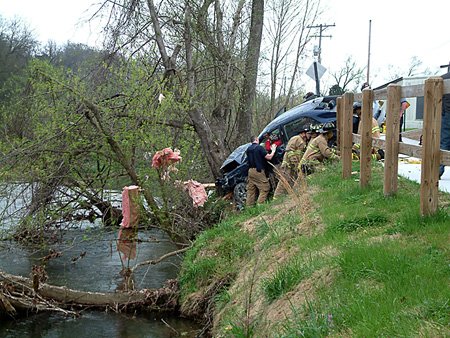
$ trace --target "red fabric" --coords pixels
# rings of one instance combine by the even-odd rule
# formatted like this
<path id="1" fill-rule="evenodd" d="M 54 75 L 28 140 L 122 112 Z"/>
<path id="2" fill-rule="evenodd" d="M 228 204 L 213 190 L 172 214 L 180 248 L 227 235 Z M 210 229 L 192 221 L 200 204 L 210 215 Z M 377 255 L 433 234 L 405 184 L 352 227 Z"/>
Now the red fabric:
<path id="1" fill-rule="evenodd" d="M 152 159 L 152 167 L 157 168 L 166 168 L 171 165 L 181 160 L 180 152 L 177 150 L 174 151 L 170 148 L 166 148 L 164 149 L 156 152 Z"/>
<path id="2" fill-rule="evenodd" d="M 137 227 L 139 220 L 139 203 L 137 199 L 139 198 L 139 186 L 130 186 L 128 187 L 124 187 L 122 193 L 122 215 L 123 217 L 121 225 L 124 229 L 125 228 Z"/>
<path id="3" fill-rule="evenodd" d="M 208 198 L 204 187 L 203 184 L 193 180 L 188 180 L 190 181 L 184 182 L 185 189 L 188 190 L 189 196 L 192 198 L 194 207 L 203 206 L 207 199 Z"/>
<path id="4" fill-rule="evenodd" d="M 129 201 L 128 192 L 125 187 L 122 192 L 122 216 L 123 216 L 121 225 L 125 228 L 131 227 L 130 226 L 130 214 Z"/>
<path id="5" fill-rule="evenodd" d="M 282 145 L 282 141 L 279 139 L 272 142 L 269 138 L 268 140 L 265 141 L 265 147 L 266 151 L 270 153 L 271 151 L 271 146 L 272 144 L 276 144 L 277 146 L 278 147 Z"/>

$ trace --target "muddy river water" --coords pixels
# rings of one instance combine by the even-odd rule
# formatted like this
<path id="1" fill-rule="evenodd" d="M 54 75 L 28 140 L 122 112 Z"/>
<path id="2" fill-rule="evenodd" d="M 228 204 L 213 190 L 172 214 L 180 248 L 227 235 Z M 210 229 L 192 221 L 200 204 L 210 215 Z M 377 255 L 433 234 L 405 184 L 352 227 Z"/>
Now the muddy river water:
<path id="1" fill-rule="evenodd" d="M 169 239 L 166 234 L 156 229 L 148 230 L 140 230 L 134 240 L 118 241 L 119 233 L 118 229 L 108 230 L 95 228 L 64 231 L 60 233 L 60 240 L 45 247 L 24 245 L 11 241 L 0 241 L 0 269 L 9 273 L 28 277 L 34 264 L 41 264 L 43 258 L 52 252 L 57 254 L 46 263 L 48 278 L 47 283 L 55 285 L 63 285 L 73 289 L 88 291 L 113 292 L 123 287 L 123 279 L 119 272 L 125 267 L 131 267 L 140 262 L 157 258 L 178 248 Z M 146 314 L 130 315 L 118 314 L 111 312 L 86 311 L 78 318 L 68 318 L 59 314 L 42 313 L 23 319 L 0 322 L 0 337 L 109 337 L 194 337 L 199 327 L 194 323 L 185 319 Z M 161 287 L 167 279 L 176 278 L 180 265 L 180 257 L 173 256 L 155 265 L 142 266 L 135 271 L 134 284 L 136 289 Z"/>

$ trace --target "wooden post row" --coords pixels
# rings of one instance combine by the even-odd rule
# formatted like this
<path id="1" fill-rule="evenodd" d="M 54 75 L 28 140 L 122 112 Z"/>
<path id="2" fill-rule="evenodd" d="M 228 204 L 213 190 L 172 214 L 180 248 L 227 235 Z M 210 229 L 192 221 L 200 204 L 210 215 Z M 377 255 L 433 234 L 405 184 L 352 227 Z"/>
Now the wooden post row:
<path id="1" fill-rule="evenodd" d="M 361 128 L 360 133 L 361 133 L 360 156 L 360 187 L 362 188 L 367 186 L 370 180 L 371 174 L 371 167 L 372 135 L 373 102 L 374 94 L 372 89 L 363 89 L 363 97 L 361 115 Z"/>
<path id="2" fill-rule="evenodd" d="M 386 129 L 386 140 L 384 176 L 384 195 L 389 196 L 395 194 L 398 188 L 398 164 L 399 142 L 399 134 L 400 128 L 399 124 L 401 104 L 401 85 L 390 84 L 387 89 L 387 94 Z"/>
<path id="3" fill-rule="evenodd" d="M 439 175 L 440 153 L 440 140 L 442 107 L 443 85 L 443 79 L 440 77 L 433 77 L 425 80 L 424 97 L 423 136 L 423 149 L 421 165 L 420 207 L 420 211 L 422 216 L 434 214 L 437 210 L 438 204 L 438 187 Z"/>
<path id="4" fill-rule="evenodd" d="M 342 177 L 345 179 L 351 177 L 352 165 L 352 132 L 353 108 L 354 94 L 348 92 L 344 94 L 344 102 L 342 112 L 342 129 L 343 131 L 341 139 L 342 145 L 341 159 L 342 161 Z"/>

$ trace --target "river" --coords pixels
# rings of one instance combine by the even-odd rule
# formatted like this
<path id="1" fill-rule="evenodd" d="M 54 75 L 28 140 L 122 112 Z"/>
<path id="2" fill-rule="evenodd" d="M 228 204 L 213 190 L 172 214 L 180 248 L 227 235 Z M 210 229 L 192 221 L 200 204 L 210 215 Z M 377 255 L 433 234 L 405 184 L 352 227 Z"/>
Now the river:
<path id="1" fill-rule="evenodd" d="M 156 229 L 140 230 L 137 235 L 137 240 L 118 241 L 119 231 L 84 227 L 84 228 L 61 231 L 59 241 L 45 246 L 23 245 L 13 241 L 0 241 L 0 269 L 9 273 L 28 277 L 33 265 L 42 263 L 42 259 L 52 253 L 55 257 L 48 260 L 46 266 L 48 277 L 47 283 L 55 285 L 64 285 L 70 288 L 88 291 L 111 292 L 121 289 L 123 280 L 120 272 L 123 267 L 131 267 L 140 262 L 156 258 L 177 249 L 165 233 Z M 106 312 L 86 311 L 78 318 L 70 318 L 57 314 L 42 313 L 14 321 L 1 321 L 0 326 L 0 337 L 127 337 L 175 337 L 179 336 L 194 337 L 199 326 L 193 322 L 179 318 L 157 316 L 148 314 L 129 315 Z M 134 273 L 134 283 L 136 289 L 161 287 L 167 279 L 177 278 L 181 258 L 174 256 L 158 264 L 140 267 Z"/>

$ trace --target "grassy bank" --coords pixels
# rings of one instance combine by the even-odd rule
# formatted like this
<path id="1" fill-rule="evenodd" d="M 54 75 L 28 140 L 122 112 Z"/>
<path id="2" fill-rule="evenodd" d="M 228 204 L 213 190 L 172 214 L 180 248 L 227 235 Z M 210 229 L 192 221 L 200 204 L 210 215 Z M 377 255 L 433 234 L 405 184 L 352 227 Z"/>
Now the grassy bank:
<path id="1" fill-rule="evenodd" d="M 356 177 L 342 181 L 339 167 L 332 167 L 325 171 L 311 176 L 286 198 L 253 208 L 232 216 L 200 236 L 184 260 L 181 279 L 183 310 L 193 315 L 206 313 L 205 323 L 209 323 L 214 337 L 249 337 L 388 336 L 445 336 L 450 334 L 449 242 L 450 236 L 450 197 L 447 193 L 440 196 L 440 210 L 435 216 L 422 218 L 419 213 L 419 185 L 400 178 L 398 195 L 388 198 L 383 197 L 382 167 L 374 163 L 371 187 L 360 190 Z"/>

